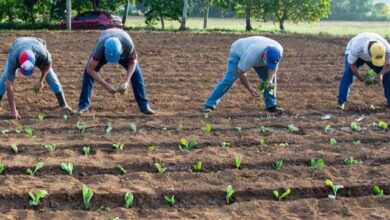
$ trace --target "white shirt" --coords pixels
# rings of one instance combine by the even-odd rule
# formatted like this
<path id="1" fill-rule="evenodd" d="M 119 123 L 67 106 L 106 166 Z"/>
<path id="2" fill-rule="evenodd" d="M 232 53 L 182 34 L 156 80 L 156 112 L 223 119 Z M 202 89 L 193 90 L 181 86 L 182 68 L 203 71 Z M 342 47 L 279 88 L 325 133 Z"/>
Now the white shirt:
<path id="1" fill-rule="evenodd" d="M 242 38 L 238 40 L 232 44 L 231 51 L 236 53 L 240 58 L 238 65 L 238 67 L 241 71 L 246 72 L 253 67 L 259 67 L 267 65 L 263 61 L 261 57 L 263 53 L 267 47 L 272 46 L 278 48 L 282 57 L 283 49 L 281 45 L 276 41 L 269 38 L 257 36 L 252 37 Z"/>
<path id="2" fill-rule="evenodd" d="M 373 60 L 372 59 L 369 53 L 368 47 L 370 42 L 375 41 L 380 43 L 384 45 L 386 50 L 386 64 L 390 64 L 390 46 L 388 42 L 381 36 L 379 34 L 373 33 L 366 32 L 359 34 L 350 40 L 347 46 L 346 51 L 346 55 L 348 55 L 348 63 L 351 64 L 355 64 L 358 59 L 359 58 L 367 62 L 371 62 Z"/>

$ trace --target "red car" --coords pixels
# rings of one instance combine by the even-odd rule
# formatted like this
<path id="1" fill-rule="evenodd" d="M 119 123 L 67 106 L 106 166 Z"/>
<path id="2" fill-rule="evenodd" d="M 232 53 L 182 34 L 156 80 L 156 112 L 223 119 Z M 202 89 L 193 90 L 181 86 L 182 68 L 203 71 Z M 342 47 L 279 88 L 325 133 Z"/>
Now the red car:
<path id="1" fill-rule="evenodd" d="M 123 28 L 123 24 L 121 19 L 117 16 L 111 14 L 107 12 L 99 11 L 92 11 L 88 12 L 85 12 L 78 15 L 72 18 L 72 29 L 95 29 L 104 30 L 108 28 L 112 28 L 114 27 L 119 28 Z M 60 25 L 61 25 L 61 28 L 66 28 L 66 21 L 62 21 Z"/>

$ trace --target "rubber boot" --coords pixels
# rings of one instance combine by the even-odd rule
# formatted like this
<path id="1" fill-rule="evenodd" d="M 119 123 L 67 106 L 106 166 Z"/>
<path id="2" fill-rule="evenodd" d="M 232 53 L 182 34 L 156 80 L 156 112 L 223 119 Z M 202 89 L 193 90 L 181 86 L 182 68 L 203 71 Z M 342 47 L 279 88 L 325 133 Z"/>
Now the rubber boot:
<path id="1" fill-rule="evenodd" d="M 65 110 L 70 111 L 72 110 L 68 105 L 67 103 L 63 92 L 57 94 L 56 95 L 59 105 L 60 108 Z"/>

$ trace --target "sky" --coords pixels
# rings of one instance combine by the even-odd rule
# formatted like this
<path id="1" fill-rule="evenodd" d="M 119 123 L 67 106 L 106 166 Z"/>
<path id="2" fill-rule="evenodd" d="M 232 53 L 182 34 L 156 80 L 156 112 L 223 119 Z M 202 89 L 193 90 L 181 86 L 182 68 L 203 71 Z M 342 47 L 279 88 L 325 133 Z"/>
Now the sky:
<path id="1" fill-rule="evenodd" d="M 390 0 L 374 0 L 374 3 L 378 3 L 381 2 L 385 3 L 390 4 Z"/>

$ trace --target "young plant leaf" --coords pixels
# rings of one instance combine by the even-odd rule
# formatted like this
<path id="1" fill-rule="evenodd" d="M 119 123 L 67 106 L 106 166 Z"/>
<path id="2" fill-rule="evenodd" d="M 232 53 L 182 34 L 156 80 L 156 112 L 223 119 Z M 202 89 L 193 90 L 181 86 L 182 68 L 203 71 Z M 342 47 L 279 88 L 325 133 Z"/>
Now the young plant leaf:
<path id="1" fill-rule="evenodd" d="M 317 168 L 322 167 L 326 164 L 325 163 L 324 159 L 319 159 L 311 158 L 309 163 L 310 167 Z"/>
<path id="2" fill-rule="evenodd" d="M 202 130 L 208 133 L 210 133 L 212 128 L 210 123 L 205 124 L 202 128 Z"/>
<path id="3" fill-rule="evenodd" d="M 43 146 L 49 151 L 55 151 L 56 149 L 56 145 L 54 144 L 48 144 Z"/>
<path id="4" fill-rule="evenodd" d="M 164 197 L 165 202 L 171 206 L 172 207 L 174 206 L 175 202 L 176 202 L 175 197 L 174 195 L 170 196 L 166 195 Z"/>
<path id="5" fill-rule="evenodd" d="M 238 155 L 237 157 L 236 155 L 235 161 L 235 165 L 236 169 L 240 169 L 240 167 L 242 159 L 242 155 Z"/>
<path id="6" fill-rule="evenodd" d="M 135 123 L 131 123 L 130 126 L 130 130 L 132 133 L 136 133 L 137 131 L 137 127 Z"/>
<path id="7" fill-rule="evenodd" d="M 388 124 L 387 123 L 383 121 L 379 121 L 378 124 L 379 127 L 383 130 L 387 130 L 388 128 Z"/>
<path id="8" fill-rule="evenodd" d="M 15 144 L 11 144 L 11 148 L 14 153 L 17 154 L 18 154 L 19 150 L 18 152 L 18 146 Z"/>
<path id="9" fill-rule="evenodd" d="M 0 174 L 2 174 L 5 168 L 3 163 L 0 163 Z"/>
<path id="10" fill-rule="evenodd" d="M 161 164 L 156 162 L 155 165 L 156 168 L 159 173 L 163 173 L 168 169 L 166 167 L 162 167 Z"/>
<path id="11" fill-rule="evenodd" d="M 92 149 L 88 146 L 83 146 L 82 151 L 84 156 L 85 155 L 86 156 L 90 154 L 91 150 Z"/>
<path id="12" fill-rule="evenodd" d="M 33 171 L 29 168 L 28 170 L 27 168 L 27 173 L 30 175 L 34 176 L 37 172 L 38 171 L 43 167 L 43 163 L 42 162 L 38 162 L 35 166 L 35 169 Z"/>
<path id="13" fill-rule="evenodd" d="M 299 132 L 299 128 L 293 125 L 294 124 L 289 124 L 288 126 L 288 130 L 291 132 Z"/>
<path id="14" fill-rule="evenodd" d="M 234 193 L 234 190 L 232 186 L 230 185 L 228 185 L 226 191 L 226 203 L 229 205 L 231 203 L 232 197 Z"/>
<path id="15" fill-rule="evenodd" d="M 152 145 L 150 146 L 148 146 L 147 150 L 148 152 L 152 152 L 156 150 L 156 147 Z"/>
<path id="16" fill-rule="evenodd" d="M 118 170 L 123 174 L 124 174 L 128 171 L 121 166 L 122 165 L 118 165 L 116 166 L 117 170 Z"/>
<path id="17" fill-rule="evenodd" d="M 267 145 L 267 144 L 264 138 L 260 138 L 259 142 L 259 146 L 262 147 L 266 147 Z"/>
<path id="18" fill-rule="evenodd" d="M 72 176 L 73 170 L 73 164 L 70 162 L 67 163 L 63 162 L 62 162 L 60 166 L 61 166 L 61 167 L 68 175 Z"/>
<path id="19" fill-rule="evenodd" d="M 39 112 L 38 119 L 41 121 L 43 121 L 45 117 L 45 114 L 41 112 L 40 114 Z"/>
<path id="20" fill-rule="evenodd" d="M 197 162 L 194 166 L 194 172 L 200 172 L 202 168 L 202 161 L 197 161 Z"/>
<path id="21" fill-rule="evenodd" d="M 188 151 L 193 149 L 197 144 L 198 143 L 194 140 L 192 140 L 188 142 L 185 138 L 181 138 L 180 140 L 179 147 L 181 151 L 187 150 Z"/>
<path id="22" fill-rule="evenodd" d="M 272 164 L 273 169 L 278 170 L 280 170 L 282 168 L 283 164 L 283 160 L 280 160 L 276 161 L 276 162 Z"/>
<path id="23" fill-rule="evenodd" d="M 231 145 L 231 143 L 226 141 L 222 141 L 224 142 L 221 142 L 220 146 L 223 148 L 230 147 Z"/>
<path id="24" fill-rule="evenodd" d="M 373 192 L 375 196 L 380 197 L 381 197 L 385 194 L 384 193 L 383 189 L 380 189 L 380 187 L 376 185 L 373 187 Z"/>
<path id="25" fill-rule="evenodd" d="M 328 133 L 331 128 L 331 125 L 326 125 L 324 128 L 324 133 Z"/>
<path id="26" fill-rule="evenodd" d="M 238 132 L 241 132 L 242 128 L 240 127 L 234 127 L 234 130 Z"/>
<path id="27" fill-rule="evenodd" d="M 265 133 L 269 132 L 269 128 L 268 128 L 264 126 L 260 126 L 259 130 L 261 133 Z"/>
<path id="28" fill-rule="evenodd" d="M 89 188 L 85 185 L 83 185 L 82 190 L 82 194 L 83 198 L 84 208 L 88 210 L 89 208 L 90 210 L 91 204 L 91 200 L 93 196 L 93 190 Z"/>
<path id="29" fill-rule="evenodd" d="M 291 190 L 292 189 L 288 188 L 281 194 L 280 193 L 278 190 L 274 190 L 273 193 L 273 194 L 278 201 L 280 201 L 287 197 L 291 192 Z"/>
<path id="30" fill-rule="evenodd" d="M 334 145 L 338 144 L 337 143 L 337 142 L 335 138 L 330 138 L 329 140 L 329 144 Z"/>
<path id="31" fill-rule="evenodd" d="M 124 145 L 125 144 L 121 142 L 117 142 L 112 145 L 114 149 L 119 150 L 123 150 Z"/>
<path id="32" fill-rule="evenodd" d="M 363 129 L 359 126 L 358 125 L 356 122 L 351 122 L 350 125 L 351 129 L 357 132 L 363 131 L 361 130 Z"/>
<path id="33" fill-rule="evenodd" d="M 31 136 L 29 137 L 33 136 L 33 129 L 31 128 L 25 128 L 25 131 L 26 135 Z"/>
<path id="34" fill-rule="evenodd" d="M 79 120 L 78 122 L 77 120 L 76 126 L 78 129 L 80 133 L 84 133 L 85 130 L 87 126 L 88 125 L 84 122 Z"/>
<path id="35" fill-rule="evenodd" d="M 106 134 L 111 134 L 112 132 L 113 126 L 112 128 L 112 124 L 113 123 L 109 122 L 105 125 L 107 125 L 105 132 L 106 130 Z"/>
<path id="36" fill-rule="evenodd" d="M 358 145 L 362 144 L 361 143 L 361 141 L 359 140 L 355 140 L 354 139 L 353 144 Z"/>
<path id="37" fill-rule="evenodd" d="M 125 197 L 125 208 L 129 208 L 132 207 L 133 202 L 134 198 L 133 194 L 130 192 L 126 192 L 124 199 Z"/>
<path id="38" fill-rule="evenodd" d="M 358 164 L 358 161 L 353 158 L 355 157 L 351 156 L 348 156 L 350 157 L 347 157 L 344 161 L 345 164 L 350 166 L 353 165 Z"/>
<path id="39" fill-rule="evenodd" d="M 290 145 L 286 142 L 287 143 L 281 143 L 280 142 L 279 147 L 285 148 L 289 146 Z"/>
<path id="40" fill-rule="evenodd" d="M 47 191 L 39 189 L 34 193 L 36 194 L 34 194 L 31 192 L 28 193 L 30 197 L 31 201 L 30 199 L 29 204 L 31 206 L 35 206 L 39 205 L 40 200 L 46 196 L 47 195 L 48 195 Z"/>

